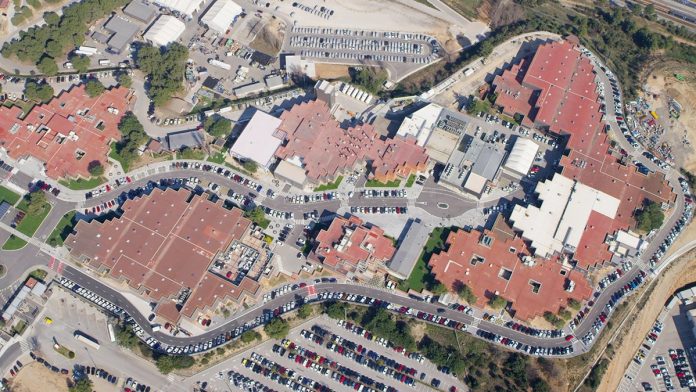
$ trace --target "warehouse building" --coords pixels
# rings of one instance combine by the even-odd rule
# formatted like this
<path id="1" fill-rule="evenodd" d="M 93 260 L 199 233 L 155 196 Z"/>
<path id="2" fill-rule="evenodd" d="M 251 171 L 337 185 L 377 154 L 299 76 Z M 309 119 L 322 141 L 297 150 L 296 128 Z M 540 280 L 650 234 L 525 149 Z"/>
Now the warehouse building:
<path id="1" fill-rule="evenodd" d="M 156 15 L 156 9 L 140 0 L 132 0 L 123 10 L 124 14 L 130 17 L 142 22 L 146 24 L 150 24 L 154 19 Z"/>
<path id="2" fill-rule="evenodd" d="M 203 25 L 207 26 L 208 28 L 221 34 L 225 34 L 230 25 L 237 17 L 243 13 L 243 8 L 231 0 L 216 0 L 208 9 L 202 17 L 200 21 Z"/>
<path id="3" fill-rule="evenodd" d="M 117 15 L 115 15 L 104 25 L 104 29 L 112 33 L 111 37 L 107 41 L 110 51 L 116 54 L 120 54 L 124 53 L 129 49 L 129 45 L 140 29 L 138 25 L 132 23 Z"/>
<path id="4" fill-rule="evenodd" d="M 161 15 L 147 31 L 144 35 L 145 40 L 156 46 L 165 46 L 177 40 L 182 35 L 186 28 L 184 23 L 178 19 L 170 15 Z"/>
<path id="5" fill-rule="evenodd" d="M 188 17 L 191 17 L 200 10 L 205 0 L 156 0 L 154 4 L 168 8 L 171 10 L 184 15 Z"/>
<path id="6" fill-rule="evenodd" d="M 504 171 L 513 177 L 519 179 L 526 176 L 533 164 L 539 147 L 534 141 L 526 138 L 518 137 L 504 165 Z"/>

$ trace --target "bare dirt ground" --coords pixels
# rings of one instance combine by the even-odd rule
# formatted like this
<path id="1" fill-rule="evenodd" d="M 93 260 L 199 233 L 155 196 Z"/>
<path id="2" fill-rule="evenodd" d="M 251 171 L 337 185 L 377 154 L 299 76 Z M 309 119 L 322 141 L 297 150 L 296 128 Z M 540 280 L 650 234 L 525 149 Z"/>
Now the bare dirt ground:
<path id="1" fill-rule="evenodd" d="M 672 146 L 677 164 L 690 171 L 696 171 L 696 121 L 696 72 L 696 66 L 674 63 L 667 63 L 654 70 L 647 76 L 646 85 L 646 99 L 661 117 L 666 130 L 663 140 L 667 141 Z M 669 98 L 675 99 L 683 108 L 680 119 L 667 119 Z M 683 76 L 685 80 L 681 81 L 676 78 L 677 74 Z"/>
<path id="2" fill-rule="evenodd" d="M 348 77 L 349 75 L 348 69 L 349 67 L 345 65 L 324 63 L 317 63 L 315 66 L 318 79 L 335 79 L 339 78 Z"/>
<path id="3" fill-rule="evenodd" d="M 37 362 L 33 362 L 24 366 L 13 381 L 11 390 L 15 392 L 45 392 L 43 391 L 68 392 L 67 380 L 69 378 L 65 375 L 57 374 L 49 370 Z"/>
<path id="4" fill-rule="evenodd" d="M 281 19 L 270 19 L 265 23 L 251 43 L 249 47 L 271 56 L 276 56 L 280 51 L 282 47 L 287 26 Z"/>
<path id="5" fill-rule="evenodd" d="M 613 346 L 616 350 L 603 379 L 598 391 L 615 392 L 629 363 L 659 314 L 663 308 L 664 304 L 677 288 L 692 282 L 696 281 L 696 251 L 692 251 L 679 258 L 659 276 L 652 292 L 646 295 L 647 300 L 643 306 L 637 310 L 637 314 L 632 320 L 628 320 L 625 324 L 626 330 L 617 341 L 613 342 Z"/>

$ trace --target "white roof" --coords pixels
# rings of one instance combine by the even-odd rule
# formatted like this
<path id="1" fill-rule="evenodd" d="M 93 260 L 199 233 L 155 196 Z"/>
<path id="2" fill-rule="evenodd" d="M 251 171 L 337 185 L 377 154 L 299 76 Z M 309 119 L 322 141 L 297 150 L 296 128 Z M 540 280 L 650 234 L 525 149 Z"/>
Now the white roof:
<path id="1" fill-rule="evenodd" d="M 201 22 L 206 25 L 211 29 L 224 34 L 234 19 L 243 12 L 242 7 L 230 0 L 217 0 L 208 9 L 201 19 Z"/>
<path id="2" fill-rule="evenodd" d="M 542 203 L 540 208 L 532 205 L 525 207 L 516 204 L 510 217 L 514 227 L 523 232 L 522 236 L 531 241 L 536 255 L 546 257 L 563 250 L 565 245 L 573 249 L 579 244 L 591 213 L 597 212 L 614 220 L 620 202 L 617 198 L 558 174 L 555 174 L 553 179 L 538 183 L 536 189 Z"/>
<path id="3" fill-rule="evenodd" d="M 512 150 L 508 157 L 504 167 L 512 171 L 521 175 L 526 175 L 530 169 L 536 156 L 539 146 L 533 141 L 529 139 L 518 137 L 516 140 Z"/>
<path id="4" fill-rule="evenodd" d="M 476 194 L 481 194 L 485 186 L 487 179 L 484 177 L 477 174 L 472 171 L 469 175 L 464 185 L 464 188 Z"/>
<path id="5" fill-rule="evenodd" d="M 638 249 L 641 241 L 640 237 L 634 233 L 627 231 L 621 230 L 617 232 L 616 240 L 617 242 L 628 246 L 634 249 Z"/>
<path id="6" fill-rule="evenodd" d="M 239 158 L 250 159 L 266 167 L 270 165 L 276 150 L 282 142 L 282 138 L 276 135 L 276 130 L 280 124 L 281 120 L 266 113 L 261 111 L 256 111 L 230 150 L 230 154 Z"/>
<path id="7" fill-rule="evenodd" d="M 155 3 L 156 4 L 166 7 L 170 9 L 178 11 L 188 16 L 192 16 L 194 12 L 195 12 L 199 9 L 201 5 L 205 0 L 156 0 Z"/>
<path id="8" fill-rule="evenodd" d="M 436 104 L 429 104 L 404 119 L 397 132 L 397 135 L 404 136 L 411 135 L 416 137 L 418 146 L 424 146 L 426 143 L 433 129 L 433 127 L 440 115 L 443 109 L 442 107 Z"/>
<path id="9" fill-rule="evenodd" d="M 161 15 L 147 31 L 144 35 L 145 40 L 152 42 L 154 45 L 165 46 L 172 42 L 176 41 L 185 30 L 185 24 L 178 19 L 170 15 Z"/>

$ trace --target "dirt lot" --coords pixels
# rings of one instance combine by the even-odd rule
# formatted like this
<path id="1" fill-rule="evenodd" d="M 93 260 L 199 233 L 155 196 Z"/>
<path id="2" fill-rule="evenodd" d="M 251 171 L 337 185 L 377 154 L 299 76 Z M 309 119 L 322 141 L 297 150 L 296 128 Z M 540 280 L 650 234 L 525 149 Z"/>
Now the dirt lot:
<path id="1" fill-rule="evenodd" d="M 67 380 L 67 376 L 55 373 L 47 369 L 38 363 L 34 362 L 23 367 L 12 383 L 12 391 L 19 392 L 35 392 L 54 391 L 59 392 L 63 391 L 68 392 Z"/>
<path id="2" fill-rule="evenodd" d="M 315 66 L 318 79 L 336 79 L 345 77 L 349 77 L 348 66 L 339 64 L 317 63 Z"/>
<path id="3" fill-rule="evenodd" d="M 258 32 L 250 45 L 250 47 L 261 52 L 275 57 L 281 50 L 286 30 L 286 23 L 278 19 L 262 20 L 263 26 Z"/>
<path id="4" fill-rule="evenodd" d="M 658 279 L 652 292 L 646 295 L 647 300 L 642 306 L 638 306 L 638 314 L 633 319 L 626 322 L 626 332 L 612 345 L 616 350 L 603 379 L 598 391 L 616 391 L 628 364 L 661 311 L 666 301 L 677 288 L 692 282 L 696 281 L 696 252 L 692 251 L 675 261 Z"/>
<path id="5" fill-rule="evenodd" d="M 677 163 L 690 171 L 696 171 L 696 150 L 694 146 L 696 142 L 696 99 L 696 66 L 690 66 L 674 63 L 667 63 L 654 70 L 648 75 L 646 85 L 648 93 L 647 100 L 656 111 L 663 116 L 667 130 L 664 139 L 673 147 Z M 679 119 L 667 120 L 669 98 L 675 99 L 684 108 Z M 683 75 L 683 81 L 677 79 L 675 75 Z"/>

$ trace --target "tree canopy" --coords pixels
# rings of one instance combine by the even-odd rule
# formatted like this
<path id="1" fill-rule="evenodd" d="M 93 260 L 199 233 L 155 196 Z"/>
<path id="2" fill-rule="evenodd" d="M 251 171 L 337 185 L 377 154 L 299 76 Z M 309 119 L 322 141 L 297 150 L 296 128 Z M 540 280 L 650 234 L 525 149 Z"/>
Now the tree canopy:
<path id="1" fill-rule="evenodd" d="M 206 131 L 211 135 L 217 138 L 226 138 L 230 134 L 232 127 L 232 123 L 229 119 L 222 117 L 215 118 L 211 117 L 207 117 L 204 123 L 204 127 Z"/>
<path id="2" fill-rule="evenodd" d="M 148 137 L 142 125 L 137 118 L 132 112 L 127 112 L 121 120 L 118 127 L 123 138 L 116 144 L 114 151 L 122 165 L 124 170 L 128 171 L 129 166 L 139 158 L 138 148 L 148 140 Z"/>
<path id="3" fill-rule="evenodd" d="M 104 168 L 100 161 L 96 160 L 93 161 L 88 164 L 88 170 L 91 175 L 95 177 L 98 177 L 104 174 Z"/>
<path id="4" fill-rule="evenodd" d="M 146 74 L 149 81 L 148 95 L 152 100 L 155 106 L 159 107 L 167 103 L 175 94 L 181 90 L 186 62 L 188 58 L 188 49 L 182 45 L 177 43 L 173 43 L 164 48 L 158 48 L 151 45 L 143 45 L 136 53 L 136 63 L 140 70 Z"/>
<path id="5" fill-rule="evenodd" d="M 264 330 L 269 337 L 276 339 L 281 339 L 287 336 L 289 329 L 289 324 L 285 320 L 280 317 L 276 317 L 269 323 L 264 326 Z"/>
<path id="6" fill-rule="evenodd" d="M 182 369 L 191 367 L 195 362 L 193 358 L 189 356 L 179 356 L 161 355 L 156 360 L 156 365 L 159 370 L 162 374 L 167 374 L 174 370 L 178 369 Z"/>
<path id="7" fill-rule="evenodd" d="M 34 81 L 27 81 L 25 85 L 24 94 L 28 100 L 36 101 L 45 103 L 49 101 L 53 98 L 54 94 L 54 90 L 49 84 L 45 83 L 38 83 Z"/>
<path id="8" fill-rule="evenodd" d="M 69 391 L 72 392 L 92 392 L 92 382 L 89 378 L 85 377 L 75 382 L 74 386 L 69 387 Z"/>
<path id="9" fill-rule="evenodd" d="M 99 81 L 95 79 L 89 79 L 87 83 L 86 82 L 85 90 L 89 96 L 93 98 L 98 96 L 102 94 L 105 90 L 105 88 L 103 84 Z"/>
<path id="10" fill-rule="evenodd" d="M 82 55 L 75 55 L 70 55 L 69 60 L 72 64 L 73 68 L 79 73 L 84 73 L 88 71 L 91 63 L 89 57 Z"/>
<path id="11" fill-rule="evenodd" d="M 637 212 L 635 216 L 638 229 L 647 232 L 662 226 L 664 219 L 664 213 L 658 204 L 650 200 L 646 200 L 643 208 Z"/>

